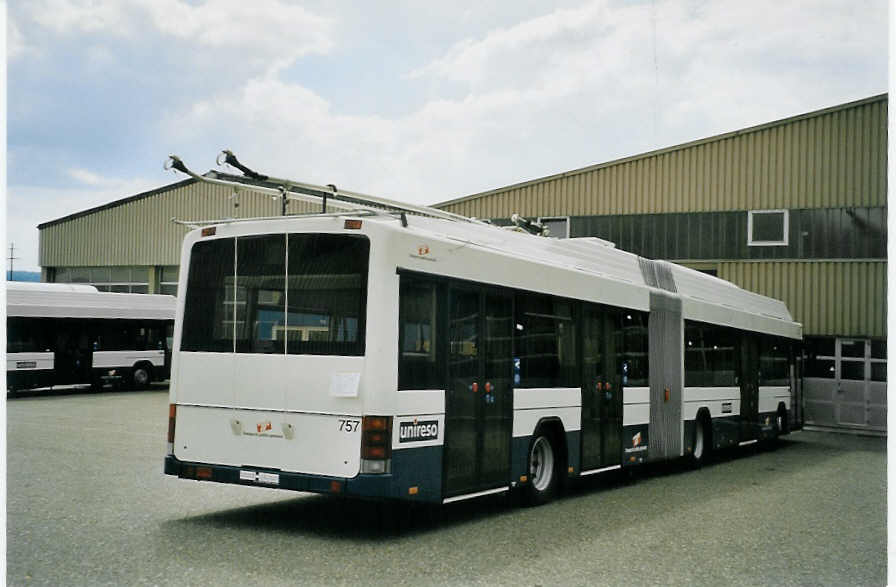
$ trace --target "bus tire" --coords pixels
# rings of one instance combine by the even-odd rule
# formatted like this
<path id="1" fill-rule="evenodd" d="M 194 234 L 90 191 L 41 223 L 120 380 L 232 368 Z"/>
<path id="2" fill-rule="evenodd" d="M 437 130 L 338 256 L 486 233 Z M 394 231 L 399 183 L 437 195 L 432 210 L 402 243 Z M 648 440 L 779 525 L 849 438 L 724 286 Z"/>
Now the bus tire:
<path id="1" fill-rule="evenodd" d="M 131 371 L 130 381 L 131 385 L 134 389 L 145 389 L 151 381 L 151 369 L 144 363 L 138 363 Z"/>
<path id="2" fill-rule="evenodd" d="M 701 411 L 695 420 L 693 446 L 690 459 L 691 465 L 695 468 L 699 468 L 706 464 L 712 446 L 711 431 L 711 419 L 705 411 Z"/>
<path id="3" fill-rule="evenodd" d="M 787 410 L 783 404 L 779 404 L 776 419 L 776 436 L 784 435 L 789 433 L 789 428 Z"/>
<path id="4" fill-rule="evenodd" d="M 547 503 L 554 497 L 559 480 L 558 470 L 559 456 L 557 444 L 550 435 L 540 429 L 533 438 L 528 453 L 528 463 L 529 482 L 526 487 L 526 502 L 530 505 L 535 506 Z"/>

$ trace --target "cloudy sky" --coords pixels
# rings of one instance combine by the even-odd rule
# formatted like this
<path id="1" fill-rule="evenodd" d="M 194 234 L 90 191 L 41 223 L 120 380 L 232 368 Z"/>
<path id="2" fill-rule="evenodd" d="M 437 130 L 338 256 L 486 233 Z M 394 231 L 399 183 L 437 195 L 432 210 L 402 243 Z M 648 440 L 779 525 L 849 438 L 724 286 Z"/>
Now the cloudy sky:
<path id="1" fill-rule="evenodd" d="M 8 239 L 17 245 L 16 268 L 37 269 L 38 223 L 182 179 L 161 169 L 168 153 L 180 154 L 195 170 L 210 170 L 220 149 L 231 148 L 245 163 L 266 173 L 422 203 L 432 203 L 870 96 L 887 91 L 887 0 L 749 1 L 599 1 L 390 2 L 255 0 L 10 0 L 7 19 L 8 91 Z"/>

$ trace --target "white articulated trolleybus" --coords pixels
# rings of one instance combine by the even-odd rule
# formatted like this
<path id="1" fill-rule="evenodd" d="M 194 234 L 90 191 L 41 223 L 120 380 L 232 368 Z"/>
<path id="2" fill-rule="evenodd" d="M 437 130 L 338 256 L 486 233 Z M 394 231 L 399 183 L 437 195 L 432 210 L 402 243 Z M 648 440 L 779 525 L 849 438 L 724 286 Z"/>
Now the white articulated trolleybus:
<path id="1" fill-rule="evenodd" d="M 100 388 L 104 382 L 121 383 L 138 388 L 168 377 L 170 358 L 168 339 L 173 329 L 176 300 L 174 296 L 99 292 L 94 286 L 67 284 L 7 282 L 7 389 L 11 391 L 56 385 L 91 384 Z"/>
<path id="2" fill-rule="evenodd" d="M 288 200 L 327 197 L 330 213 L 203 223 L 184 238 L 175 335 L 166 473 L 184 478 L 358 496 L 443 503 L 520 488 L 534 504 L 549 500 L 562 480 L 641 464 L 684 457 L 700 463 L 711 450 L 769 440 L 788 432 L 793 406 L 793 346 L 802 333 L 782 302 L 742 290 L 729 282 L 666 262 L 643 259 L 596 238 L 549 239 L 445 213 L 321 187 L 255 176 L 281 186 L 266 189 Z M 196 176 L 174 157 L 175 167 L 205 181 L 225 184 L 229 181 Z"/>

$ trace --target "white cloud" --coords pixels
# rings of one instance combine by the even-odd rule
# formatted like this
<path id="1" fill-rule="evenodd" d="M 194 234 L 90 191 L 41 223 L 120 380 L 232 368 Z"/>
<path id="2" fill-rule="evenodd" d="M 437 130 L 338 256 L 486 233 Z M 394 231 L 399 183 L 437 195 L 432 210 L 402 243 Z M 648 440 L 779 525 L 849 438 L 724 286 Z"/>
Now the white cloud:
<path id="1" fill-rule="evenodd" d="M 456 44 L 444 55 L 431 63 L 411 72 L 408 77 L 414 78 L 434 75 L 460 81 L 477 82 L 492 79 L 492 75 L 510 58 L 517 62 L 519 52 L 542 48 L 551 49 L 557 39 L 564 37 L 574 41 L 585 36 L 593 37 L 600 33 L 601 25 L 608 18 L 607 1 L 591 2 L 579 8 L 560 10 L 522 22 L 510 27 L 496 29 L 480 40 L 464 39 Z M 526 60 L 525 64 L 530 67 L 533 62 Z M 551 58 L 543 52 L 538 51 L 545 57 Z"/>
<path id="2" fill-rule="evenodd" d="M 91 171 L 79 168 L 72 168 L 68 170 L 68 175 L 80 183 L 92 186 L 97 186 L 115 184 L 120 182 L 112 179 L 103 177 Z"/>
<path id="3" fill-rule="evenodd" d="M 327 53 L 333 46 L 331 35 L 335 32 L 331 20 L 314 14 L 299 5 L 290 4 L 277 0 L 256 0 L 249 2 L 242 0 L 212 0 L 196 7 L 179 0 L 141 0 L 142 7 L 148 11 L 157 29 L 162 33 L 212 48 L 243 48 L 252 52 L 244 57 L 272 59 L 270 65 L 275 68 L 287 66 L 302 55 Z"/>
<path id="4" fill-rule="evenodd" d="M 112 1 L 78 0 L 41 0 L 43 1 L 30 3 L 28 9 L 34 21 L 56 33 L 96 32 L 101 31 L 123 34 L 125 22 L 124 3 Z"/>
<path id="5" fill-rule="evenodd" d="M 8 60 L 12 61 L 25 56 L 34 52 L 35 49 L 27 43 L 22 33 L 20 28 L 10 15 L 7 15 L 6 48 Z"/>
<path id="6" fill-rule="evenodd" d="M 147 24 L 166 37 L 179 39 L 189 45 L 210 50 L 240 50 L 237 54 L 220 55 L 223 66 L 235 58 L 247 61 L 264 70 L 275 70 L 289 65 L 304 55 L 326 53 L 333 47 L 334 26 L 330 19 L 314 14 L 301 6 L 279 0 L 209 0 L 199 5 L 176 0 L 33 0 L 25 12 L 34 22 L 58 35 L 94 34 L 118 37 L 146 36 Z"/>

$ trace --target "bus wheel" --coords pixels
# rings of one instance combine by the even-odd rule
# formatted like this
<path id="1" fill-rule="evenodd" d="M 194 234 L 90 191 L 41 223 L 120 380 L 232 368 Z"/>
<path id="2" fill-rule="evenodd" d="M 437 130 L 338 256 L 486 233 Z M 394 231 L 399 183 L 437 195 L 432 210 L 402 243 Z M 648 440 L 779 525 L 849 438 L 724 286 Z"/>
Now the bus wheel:
<path id="1" fill-rule="evenodd" d="M 557 482 L 557 457 L 549 436 L 539 432 L 534 439 L 529 450 L 528 467 L 530 481 L 527 487 L 527 500 L 530 505 L 541 505 L 551 500 L 555 491 Z"/>
<path id="2" fill-rule="evenodd" d="M 131 375 L 131 383 L 135 389 L 143 389 L 148 386 L 151 378 L 148 368 L 142 364 L 138 364 L 133 369 Z"/>
<path id="3" fill-rule="evenodd" d="M 776 436 L 784 435 L 789 433 L 787 415 L 785 406 L 779 406 L 776 418 Z"/>
<path id="4" fill-rule="evenodd" d="M 706 463 L 708 454 L 711 448 L 711 439 L 709 429 L 709 419 L 702 415 L 695 421 L 694 433 L 693 450 L 691 456 L 691 463 L 696 469 Z"/>

